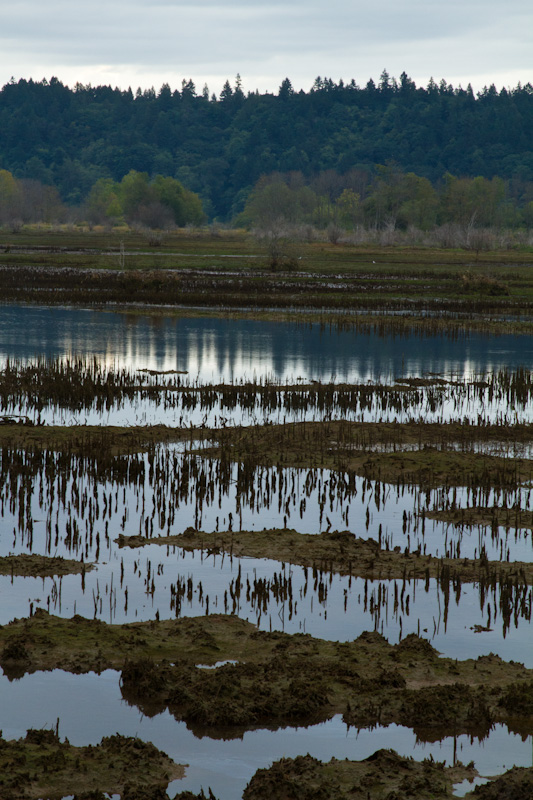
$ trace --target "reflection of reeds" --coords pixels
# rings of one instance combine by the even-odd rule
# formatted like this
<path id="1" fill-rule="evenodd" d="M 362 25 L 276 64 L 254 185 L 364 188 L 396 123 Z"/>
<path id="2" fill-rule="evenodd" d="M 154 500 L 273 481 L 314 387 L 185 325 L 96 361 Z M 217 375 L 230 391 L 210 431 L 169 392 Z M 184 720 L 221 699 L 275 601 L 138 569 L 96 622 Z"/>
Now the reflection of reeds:
<path id="1" fill-rule="evenodd" d="M 320 468 L 294 469 L 280 466 L 262 467 L 250 460 L 233 464 L 229 458 L 205 458 L 164 445 L 152 445 L 142 452 L 118 455 L 106 443 L 105 429 L 86 452 L 78 446 L 56 451 L 45 448 L 4 448 L 1 452 L 0 475 L 0 513 L 14 518 L 14 545 L 33 548 L 35 509 L 45 519 L 45 551 L 50 554 L 63 550 L 82 560 L 99 560 L 100 552 L 110 553 L 117 532 L 137 533 L 148 539 L 173 533 L 184 515 L 199 527 L 206 509 L 223 509 L 236 531 L 242 527 L 241 512 L 261 514 L 263 510 L 275 509 L 280 517 L 302 516 L 306 505 L 316 508 L 317 528 L 328 526 L 329 515 L 340 514 L 346 525 L 350 508 L 360 528 L 404 492 L 412 493 L 414 507 L 420 507 L 423 494 L 417 487 L 402 486 L 399 477 L 395 488 L 383 482 L 362 478 L 349 471 L 325 471 Z M 221 611 L 239 614 L 245 605 L 260 621 L 275 616 L 285 623 L 300 615 L 304 597 L 327 615 L 329 589 L 336 564 L 333 555 L 324 553 L 310 565 L 304 585 L 297 590 L 290 570 L 274 571 L 271 577 L 244 578 L 240 572 L 229 580 L 225 593 L 217 594 L 190 575 L 171 580 L 168 612 L 180 617 L 186 608 L 202 609 L 205 614 Z M 442 603 L 442 619 L 435 619 L 433 633 L 447 626 L 450 598 L 460 601 L 464 579 L 461 568 L 445 560 L 462 558 L 460 529 L 456 543 L 443 541 L 443 559 L 435 558 L 431 570 L 414 568 L 407 556 L 402 577 L 388 575 L 375 556 L 367 568 L 375 577 L 367 578 L 362 596 L 363 611 L 372 617 L 375 629 L 381 630 L 385 620 L 394 619 L 401 628 L 412 612 L 412 595 L 417 589 L 433 594 L 437 586 Z M 480 607 L 490 627 L 499 616 L 504 633 L 514 624 L 531 619 L 532 593 L 528 578 L 486 560 L 486 569 L 476 576 Z M 130 589 L 122 561 L 119 575 L 107 586 L 92 585 L 94 616 L 101 616 L 107 605 L 112 618 L 119 600 L 127 614 Z M 481 510 L 491 501 L 494 506 L 514 508 L 521 498 L 516 486 L 495 491 L 488 483 L 466 491 L 471 507 Z M 424 525 L 428 514 L 403 511 L 402 553 L 417 538 L 419 559 L 425 561 Z M 148 560 L 141 571 L 140 561 L 135 570 L 142 579 L 146 596 L 153 600 L 161 583 L 162 567 Z M 480 542 L 490 541 L 493 547 L 502 547 L 502 561 L 510 561 L 506 532 L 491 523 L 480 529 Z M 286 459 L 284 434 L 294 446 L 296 433 L 275 432 L 280 462 Z M 444 508 L 458 507 L 454 490 L 435 492 Z M 379 530 L 379 542 L 385 551 L 392 551 L 391 536 Z M 58 608 L 61 592 L 51 593 L 47 607 Z M 234 534 L 235 548 L 228 544 L 228 557 L 236 556 L 239 536 Z M 328 442 L 335 426 L 329 423 L 325 428 Z M 486 557 L 484 549 L 478 553 L 479 568 Z M 275 559 L 276 551 L 261 553 Z M 349 563 L 348 574 L 358 574 Z M 311 437 L 313 450 L 317 442 Z"/>
<path id="2" fill-rule="evenodd" d="M 0 407 L 6 416 L 19 410 L 38 416 L 44 409 L 67 409 L 73 412 L 92 410 L 101 413 L 121 407 L 126 400 L 157 403 L 161 413 L 181 411 L 181 424 L 189 427 L 191 414 L 212 415 L 216 426 L 223 427 L 232 424 L 232 419 L 243 414 L 258 421 L 276 419 L 280 421 L 347 419 L 376 420 L 395 417 L 403 421 L 415 421 L 428 415 L 443 422 L 460 419 L 468 412 L 476 415 L 476 428 L 483 428 L 499 419 L 498 430 L 492 431 L 497 439 L 507 439 L 516 434 L 516 426 L 510 435 L 506 429 L 520 415 L 526 419 L 530 418 L 533 395 L 533 373 L 523 368 L 501 370 L 469 380 L 446 380 L 440 377 L 426 378 L 400 378 L 395 383 L 357 384 L 319 383 L 289 385 L 263 380 L 226 384 L 200 384 L 179 373 L 162 375 L 146 370 L 133 370 L 102 365 L 97 360 L 74 356 L 66 359 L 40 359 L 32 363 L 7 361 L 0 371 Z M 466 431 L 461 434 L 458 427 L 456 434 L 462 441 L 475 435 Z M 479 435 L 488 439 L 488 431 Z"/>
<path id="3" fill-rule="evenodd" d="M 199 530 L 205 512 L 218 509 L 228 532 L 241 530 L 243 513 L 257 515 L 271 509 L 286 528 L 289 520 L 314 514 L 316 530 L 332 531 L 332 524 L 349 527 L 349 512 L 366 531 L 385 508 L 390 494 L 412 493 L 414 510 L 403 509 L 401 552 L 413 549 L 425 558 L 425 523 L 432 516 L 456 525 L 457 541 L 443 539 L 441 553 L 444 559 L 460 559 L 463 527 L 473 523 L 479 528 L 478 560 L 486 558 L 485 543 L 500 549 L 501 562 L 510 561 L 509 544 L 499 525 L 515 526 L 517 533 L 530 522 L 529 497 L 520 485 L 533 475 L 532 460 L 508 457 L 518 445 L 525 451 L 533 439 L 531 424 L 507 425 L 502 418 L 492 422 L 490 407 L 513 407 L 517 419 L 528 417 L 533 391 L 533 380 L 530 371 L 504 369 L 468 382 L 431 378 L 399 379 L 395 384 L 359 385 L 313 384 L 290 386 L 262 381 L 229 385 L 200 385 L 181 375 L 161 375 L 102 366 L 97 360 L 72 357 L 64 360 L 40 360 L 30 364 L 9 361 L 0 373 L 0 394 L 4 410 L 25 401 L 28 408 L 110 408 L 133 396 L 158 399 L 164 407 L 181 407 L 183 414 L 219 412 L 220 427 L 123 429 L 1 425 L 0 511 L 13 517 L 15 543 L 31 549 L 34 544 L 34 517 L 38 506 L 45 521 L 45 553 L 52 554 L 61 549 L 85 562 L 111 550 L 117 533 L 134 533 L 148 539 L 173 533 L 184 515 Z M 270 578 L 234 576 L 220 595 L 190 575 L 170 580 L 169 614 L 180 616 L 186 607 L 239 614 L 245 604 L 260 620 L 277 613 L 283 624 L 297 616 L 305 596 L 328 613 L 328 597 L 335 564 L 331 555 L 306 563 L 310 571 L 303 590 L 295 588 L 290 570 L 275 570 Z M 362 606 L 378 631 L 390 612 L 400 627 L 411 612 L 416 584 L 442 598 L 442 618 L 433 625 L 446 627 L 451 596 L 460 601 L 465 574 L 443 559 L 436 568 L 391 575 L 369 571 L 362 594 Z M 487 560 L 487 568 L 476 578 L 481 608 L 489 627 L 499 615 L 505 634 L 511 625 L 531 618 L 532 595 L 527 576 L 512 575 Z M 130 588 L 121 562 L 119 580 L 91 587 L 95 617 L 101 615 L 109 603 L 109 615 L 115 614 L 118 594 L 127 614 Z M 145 570 L 135 566 L 152 603 L 157 594 L 163 567 L 147 561 Z M 354 408 L 358 414 L 371 410 L 377 420 L 384 415 L 412 415 L 409 423 L 347 421 Z M 259 420 L 277 418 L 281 423 L 239 427 L 228 423 L 243 410 Z M 448 404 L 450 422 L 421 424 L 424 414 Z M 464 405 L 486 407 L 474 424 L 464 424 L 459 414 Z M 385 550 L 392 550 L 392 536 L 379 525 L 378 544 Z M 61 598 L 60 584 L 48 595 L 47 606 L 57 607 Z M 457 498 L 457 486 L 464 486 L 468 508 L 462 508 Z M 172 439 L 184 442 L 181 449 L 164 444 Z"/>

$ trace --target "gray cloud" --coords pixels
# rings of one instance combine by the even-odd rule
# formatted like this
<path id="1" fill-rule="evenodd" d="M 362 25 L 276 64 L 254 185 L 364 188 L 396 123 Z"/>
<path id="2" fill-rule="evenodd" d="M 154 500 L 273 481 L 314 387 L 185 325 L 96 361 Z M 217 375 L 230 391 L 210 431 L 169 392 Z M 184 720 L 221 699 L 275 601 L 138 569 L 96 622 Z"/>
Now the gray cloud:
<path id="1" fill-rule="evenodd" d="M 508 0 L 504 8 L 493 0 L 452 0 L 446 4 L 432 0 L 379 0 L 332 0 L 327 4 L 320 0 L 292 0 L 270 5 L 256 0 L 234 0 L 230 4 L 203 0 L 194 2 L 130 0 L 94 0 L 90 5 L 74 0 L 51 0 L 47 3 L 24 0 L 2 10 L 0 21 L 0 78 L 57 76 L 69 83 L 76 81 L 150 85 L 165 80 L 175 86 L 185 75 L 202 84 L 204 78 L 219 84 L 239 71 L 243 76 L 245 87 L 275 90 L 285 75 L 307 89 L 317 74 L 366 82 L 371 75 L 376 79 L 384 67 L 397 76 L 403 70 L 422 82 L 433 76 L 456 82 L 480 81 L 507 85 L 511 75 L 520 75 L 523 83 L 531 78 L 529 49 L 533 10 L 526 0 Z"/>

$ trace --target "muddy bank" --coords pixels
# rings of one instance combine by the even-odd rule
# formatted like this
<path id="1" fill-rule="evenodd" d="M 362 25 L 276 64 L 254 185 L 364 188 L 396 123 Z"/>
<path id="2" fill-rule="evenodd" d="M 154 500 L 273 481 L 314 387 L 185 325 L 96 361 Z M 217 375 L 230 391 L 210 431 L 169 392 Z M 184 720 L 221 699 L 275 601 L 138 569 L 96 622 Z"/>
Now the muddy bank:
<path id="1" fill-rule="evenodd" d="M 21 555 L 0 557 L 0 575 L 43 577 L 59 576 L 71 574 L 85 574 L 85 572 L 93 569 L 94 565 L 90 563 L 58 557 L 50 557 L 37 555 L 23 554 Z"/>
<path id="2" fill-rule="evenodd" d="M 259 531 L 230 531 L 207 533 L 189 528 L 184 533 L 165 537 L 146 538 L 138 535 L 129 537 L 120 535 L 116 541 L 120 547 L 134 548 L 154 544 L 180 547 L 187 551 L 200 550 L 209 555 L 223 552 L 236 557 L 266 558 L 302 566 L 321 572 L 333 572 L 371 579 L 437 579 L 441 582 L 496 582 L 511 581 L 519 586 L 533 584 L 533 563 L 521 562 L 490 561 L 483 557 L 479 559 L 433 557 L 417 551 L 382 549 L 375 540 L 359 538 L 348 531 L 324 532 L 320 534 L 303 534 L 291 529 L 274 529 Z"/>
<path id="3" fill-rule="evenodd" d="M 9 678 L 19 677 L 26 672 L 59 668 L 73 672 L 101 671 L 107 668 L 122 670 L 121 685 L 124 698 L 150 716 L 167 709 L 199 734 L 235 736 L 250 728 L 314 723 L 341 712 L 347 724 L 358 727 L 395 722 L 413 727 L 419 737 L 430 741 L 461 732 L 484 737 L 496 721 L 525 735 L 533 732 L 533 670 L 491 655 L 464 662 L 440 657 L 427 641 L 412 634 L 393 646 L 377 633 L 362 634 L 356 641 L 343 643 L 325 641 L 301 634 L 267 633 L 234 616 L 212 615 L 205 617 L 115 625 L 77 617 L 65 621 L 39 610 L 34 616 L 0 627 L 0 663 Z M 203 668 L 230 661 L 214 669 Z"/>
<path id="4" fill-rule="evenodd" d="M 394 800 L 449 800 L 457 796 L 453 790 L 453 785 L 467 780 L 471 782 L 478 773 L 471 765 L 465 766 L 459 762 L 453 767 L 445 767 L 443 763 L 428 758 L 419 763 L 410 758 L 404 758 L 391 750 L 380 750 L 362 761 L 336 760 L 324 763 L 310 756 L 300 756 L 294 759 L 286 758 L 274 763 L 270 768 L 257 771 L 243 793 L 243 800 L 285 800 L 292 797 L 301 800 Z M 533 796 L 533 768 L 514 768 L 503 775 L 468 792 L 464 797 L 474 800 L 530 800 Z"/>
<path id="5" fill-rule="evenodd" d="M 96 746 L 74 747 L 66 740 L 62 742 L 56 732 L 49 730 L 29 730 L 24 739 L 7 741 L 0 737 L 0 795 L 3 800 L 38 800 L 42 798 L 59 798 L 70 795 L 100 800 L 104 793 L 119 793 L 123 799 L 141 797 L 166 798 L 166 791 L 169 781 L 183 777 L 185 773 L 184 767 L 175 763 L 153 745 L 132 737 L 114 736 L 106 737 Z"/>
<path id="6" fill-rule="evenodd" d="M 60 426 L 34 425 L 36 426 L 14 425 L 0 425 L 0 448 L 46 449 L 78 453 L 91 457 L 120 455 L 142 451 L 155 444 L 164 442 L 188 440 L 191 438 L 191 429 L 172 428 L 164 425 L 123 427 L 113 426 L 88 426 L 84 425 Z"/>
<path id="7" fill-rule="evenodd" d="M 493 506 L 489 507 L 450 508 L 425 512 L 425 518 L 446 522 L 458 527 L 475 527 L 479 526 L 496 528 L 501 527 L 508 529 L 533 529 L 533 512 L 517 507 L 510 508 Z"/>
<path id="8" fill-rule="evenodd" d="M 488 427 L 414 424 L 408 425 L 394 424 L 377 426 L 342 421 L 338 422 L 306 422 L 283 425 L 270 425 L 220 429 L 210 434 L 219 444 L 198 451 L 199 455 L 216 457 L 224 461 L 240 462 L 244 473 L 260 465 L 269 467 L 326 468 L 389 483 L 402 484 L 416 484 L 426 488 L 453 486 L 514 488 L 527 481 L 533 480 L 533 460 L 489 455 L 473 447 L 474 442 L 496 442 Z M 502 441 L 532 442 L 533 427 L 528 425 L 509 429 L 502 425 Z"/>
<path id="9" fill-rule="evenodd" d="M 436 800 L 445 800 L 453 797 L 453 784 L 468 778 L 472 779 L 477 773 L 473 768 L 461 766 L 445 768 L 443 764 L 429 760 L 417 762 L 410 758 L 402 758 L 391 750 L 379 750 L 363 761 L 333 760 L 323 763 L 309 755 L 293 759 L 285 758 L 273 764 L 270 768 L 257 771 L 243 793 L 243 800 L 284 800 L 289 797 L 301 800 L 349 800 L 407 800 L 426 800 L 430 797 Z"/>
<path id="10" fill-rule="evenodd" d="M 364 634 L 354 642 L 333 645 L 304 636 L 288 637 L 274 633 L 260 635 L 262 640 L 269 643 L 269 655 L 260 660 L 240 660 L 211 669 L 199 668 L 180 661 L 168 664 L 132 660 L 123 666 L 121 687 L 124 698 L 150 716 L 167 709 L 179 720 L 183 720 L 196 735 L 234 737 L 251 728 L 315 724 L 341 712 L 346 725 L 363 728 L 394 723 L 411 727 L 421 741 L 437 741 L 447 736 L 463 733 L 480 738 L 487 736 L 496 721 L 505 724 L 511 730 L 527 736 L 533 731 L 533 672 L 493 656 L 462 662 L 440 658 L 427 642 L 412 634 L 396 646 L 391 646 L 377 634 Z"/>
<path id="11" fill-rule="evenodd" d="M 100 672 L 106 669 L 120 670 L 126 661 L 134 659 L 145 659 L 156 663 L 181 659 L 191 664 L 217 661 L 219 652 L 226 654 L 236 652 L 235 658 L 248 657 L 248 651 L 255 652 L 259 658 L 266 649 L 245 644 L 256 630 L 254 626 L 236 617 L 213 615 L 198 620 L 186 618 L 179 620 L 152 621 L 117 625 L 111 625 L 97 619 L 87 619 L 78 615 L 68 619 L 52 616 L 43 609 L 37 609 L 32 617 L 14 620 L 8 624 L 0 627 L 0 664 L 9 677 L 17 677 L 40 670 L 62 669 L 77 674 L 91 671 Z"/>
<path id="12" fill-rule="evenodd" d="M 515 768 L 487 784 L 477 787 L 472 794 L 466 796 L 472 798 L 472 800 L 531 800 L 533 797 L 533 768 Z"/>

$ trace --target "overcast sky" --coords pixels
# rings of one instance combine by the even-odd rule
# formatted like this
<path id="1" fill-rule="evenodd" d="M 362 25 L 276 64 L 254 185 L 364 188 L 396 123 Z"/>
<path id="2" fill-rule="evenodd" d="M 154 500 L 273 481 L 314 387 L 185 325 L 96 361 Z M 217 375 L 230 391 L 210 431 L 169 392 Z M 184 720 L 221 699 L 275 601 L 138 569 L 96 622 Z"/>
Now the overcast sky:
<path id="1" fill-rule="evenodd" d="M 0 0 L 0 85 L 14 77 L 39 79 L 55 76 L 72 87 L 77 82 L 137 88 L 159 87 L 164 83 L 179 89 L 182 79 L 192 78 L 200 92 L 205 82 L 218 95 L 227 77 L 233 85 L 236 74 L 241 73 L 244 90 L 276 91 L 284 78 L 289 76 L 295 88 L 308 90 L 317 75 L 365 84 L 370 77 L 377 81 L 384 68 L 396 78 L 404 71 L 420 85 L 426 85 L 430 77 L 457 85 L 471 83 L 475 91 L 494 82 L 500 88 L 533 81 L 533 3 L 529 0 L 357 0 L 285 0 L 281 2 L 194 0 L 82 0 Z"/>

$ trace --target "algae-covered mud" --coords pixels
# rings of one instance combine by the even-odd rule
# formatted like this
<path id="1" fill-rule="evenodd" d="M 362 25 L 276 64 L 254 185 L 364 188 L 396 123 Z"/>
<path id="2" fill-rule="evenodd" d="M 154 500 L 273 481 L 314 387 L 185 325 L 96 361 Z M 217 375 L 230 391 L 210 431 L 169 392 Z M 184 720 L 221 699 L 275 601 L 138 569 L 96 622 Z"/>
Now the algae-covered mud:
<path id="1" fill-rule="evenodd" d="M 166 789 L 170 780 L 184 776 L 184 767 L 176 764 L 167 756 L 152 745 L 135 738 L 118 735 L 106 737 L 96 746 L 74 747 L 67 741 L 62 741 L 56 732 L 42 729 L 28 731 L 25 738 L 16 741 L 0 738 L 0 792 L 3 800 L 38 800 L 42 798 L 60 798 L 68 794 L 74 794 L 79 797 L 104 798 L 103 792 L 120 794 L 123 798 L 146 797 L 166 797 Z"/>
<path id="2" fill-rule="evenodd" d="M 376 540 L 359 538 L 348 531 L 323 532 L 319 534 L 304 534 L 288 529 L 280 529 L 257 531 L 224 531 L 208 533 L 189 528 L 183 534 L 149 539 L 141 536 L 119 537 L 117 541 L 119 547 L 137 548 L 152 544 L 181 547 L 185 550 L 198 550 L 213 555 L 223 552 L 235 557 L 269 558 L 313 569 L 314 576 L 319 572 L 334 572 L 350 576 L 374 579 L 395 579 L 410 580 L 435 578 L 441 582 L 512 583 L 525 586 L 533 584 L 533 562 L 489 561 L 484 554 L 480 559 L 437 558 L 417 552 L 383 549 Z"/>
<path id="3" fill-rule="evenodd" d="M 515 662 L 507 663 L 493 655 L 472 660 L 460 661 L 439 656 L 427 641 L 412 634 L 393 646 L 377 633 L 362 634 L 355 642 L 329 642 L 308 636 L 263 632 L 234 616 L 217 616 L 116 626 L 76 617 L 69 621 L 39 612 L 30 619 L 16 620 L 0 629 L 0 662 L 7 676 L 20 677 L 23 673 L 57 668 L 77 672 L 120 669 L 122 695 L 151 717 L 166 708 L 200 734 L 222 729 L 228 738 L 252 727 L 315 723 L 341 712 L 347 725 L 360 727 L 395 723 L 412 727 L 419 738 L 431 741 L 446 735 L 464 733 L 485 737 L 496 722 L 524 735 L 533 734 L 533 671 Z"/>
<path id="4" fill-rule="evenodd" d="M 422 326 L 402 315 L 401 324 L 364 315 L 338 324 L 251 318 L 129 313 L 10 306 L 0 312 L 0 505 L 0 726 L 7 740 L 24 739 L 25 731 L 58 724 L 77 748 L 95 747 L 102 737 L 136 735 L 189 766 L 184 776 L 154 789 L 103 781 L 93 789 L 132 797 L 216 797 L 222 800 L 288 792 L 299 774 L 302 796 L 407 796 L 459 796 L 484 780 L 531 764 L 533 659 L 530 636 L 532 606 L 533 380 L 529 368 L 533 347 L 527 335 L 481 335 L 458 318 L 447 328 L 439 318 Z M 515 771 L 500 779 L 521 792 L 530 773 Z M 83 795 L 75 783 L 63 793 Z M 463 773 L 459 761 L 474 765 Z"/>
<path id="5" fill-rule="evenodd" d="M 426 519 L 440 520 L 458 527 L 475 528 L 481 526 L 496 528 L 502 527 L 506 529 L 533 529 L 533 512 L 518 507 L 508 508 L 494 505 L 490 507 L 448 508 L 426 512 Z"/>
<path id="6" fill-rule="evenodd" d="M 51 557 L 26 554 L 15 556 L 8 556 L 0 557 L 0 575 L 45 577 L 48 576 L 57 576 L 73 574 L 83 574 L 92 569 L 94 565 L 59 557 Z"/>
<path id="7" fill-rule="evenodd" d="M 472 778 L 474 774 L 472 767 L 457 766 L 445 768 L 443 764 L 428 760 L 418 763 L 410 759 L 402 758 L 392 750 L 379 750 L 367 759 L 358 762 L 333 759 L 326 764 L 308 755 L 292 759 L 282 759 L 268 769 L 259 770 L 245 789 L 242 800 L 279 800 L 283 798 L 296 796 L 305 800 L 318 797 L 325 799 L 352 800 L 387 800 L 392 797 L 425 800 L 429 797 L 440 800 L 453 797 L 453 785 L 464 779 Z"/>
<path id="8" fill-rule="evenodd" d="M 472 785 L 476 770 L 470 765 L 466 766 L 459 764 L 449 768 L 433 759 L 426 759 L 420 763 L 399 756 L 392 750 L 380 750 L 362 761 L 339 760 L 333 759 L 326 764 L 308 755 L 291 759 L 285 758 L 275 763 L 268 769 L 258 770 L 244 791 L 243 800 L 283 800 L 287 797 L 296 797 L 308 800 L 318 797 L 334 800 L 389 800 L 393 798 L 411 798 L 415 800 L 445 800 L 456 796 L 453 785 L 461 781 Z M 515 768 L 496 780 L 484 782 L 464 796 L 473 800 L 529 800 L 533 795 L 533 770 Z"/>

